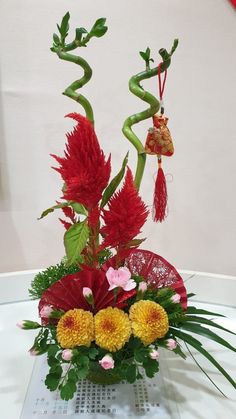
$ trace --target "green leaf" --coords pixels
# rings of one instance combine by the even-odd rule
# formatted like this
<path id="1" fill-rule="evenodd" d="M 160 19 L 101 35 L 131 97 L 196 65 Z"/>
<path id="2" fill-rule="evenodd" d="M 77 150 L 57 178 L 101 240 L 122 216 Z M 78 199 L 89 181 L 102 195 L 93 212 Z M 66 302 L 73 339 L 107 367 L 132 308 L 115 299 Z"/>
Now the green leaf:
<path id="1" fill-rule="evenodd" d="M 75 382 L 70 380 L 68 380 L 62 387 L 61 385 L 60 391 L 60 395 L 62 399 L 67 401 L 73 398 L 73 397 L 75 393 L 77 388 Z"/>
<path id="2" fill-rule="evenodd" d="M 69 24 L 70 14 L 71 13 L 67 12 L 62 19 L 60 28 L 60 32 L 63 38 L 65 38 L 67 36 L 69 29 Z"/>
<path id="3" fill-rule="evenodd" d="M 142 347 L 138 348 L 137 347 L 134 351 L 134 357 L 137 362 L 142 363 L 143 363 L 148 354 L 148 350 L 146 348 Z"/>
<path id="4" fill-rule="evenodd" d="M 54 42 L 56 46 L 60 45 L 60 39 L 56 33 L 53 33 L 53 42 Z"/>
<path id="5" fill-rule="evenodd" d="M 58 365 L 59 364 L 59 360 L 55 357 L 53 356 L 49 356 L 47 360 L 49 367 L 53 367 Z"/>
<path id="6" fill-rule="evenodd" d="M 63 370 L 61 366 L 57 364 L 58 365 L 54 365 L 50 367 L 49 373 L 54 375 L 56 377 L 60 378 L 62 375 Z"/>
<path id="7" fill-rule="evenodd" d="M 185 322 L 195 322 L 209 325 L 210 326 L 214 327 L 231 334 L 236 335 L 235 333 L 219 325 L 211 320 L 207 319 L 203 318 L 205 317 L 195 316 L 188 316 L 190 315 L 184 317 L 184 319 Z"/>
<path id="8" fill-rule="evenodd" d="M 57 388 L 59 384 L 60 380 L 61 377 L 58 376 L 54 374 L 50 373 L 46 375 L 45 383 L 46 387 L 51 391 L 55 391 Z"/>
<path id="9" fill-rule="evenodd" d="M 90 347 L 89 352 L 88 354 L 90 359 L 95 359 L 98 354 L 98 350 L 95 348 L 91 348 Z"/>
<path id="10" fill-rule="evenodd" d="M 99 18 L 95 23 L 89 33 L 90 37 L 100 37 L 104 35 L 107 31 L 107 26 L 105 26 L 106 18 Z"/>
<path id="11" fill-rule="evenodd" d="M 132 384 L 133 383 L 135 382 L 136 378 L 136 370 L 137 368 L 135 364 L 131 364 L 131 366 L 130 364 L 126 370 L 126 378 L 128 382 Z"/>
<path id="12" fill-rule="evenodd" d="M 140 51 L 139 52 L 140 56 L 143 58 L 145 62 L 149 59 L 148 58 L 146 52 Z"/>
<path id="13" fill-rule="evenodd" d="M 86 220 L 82 222 L 74 224 L 67 230 L 64 236 L 64 243 L 66 252 L 67 260 L 67 265 L 71 265 L 79 261 L 80 259 L 80 255 L 86 244 L 89 236 L 89 229 L 87 225 Z"/>
<path id="14" fill-rule="evenodd" d="M 186 312 L 187 316 L 189 314 L 199 314 L 215 316 L 221 317 L 225 317 L 225 316 L 221 314 L 208 311 L 201 309 L 199 309 L 193 306 L 188 306 Z"/>
<path id="15" fill-rule="evenodd" d="M 177 330 L 170 328 L 170 330 L 173 334 L 175 336 L 179 338 L 193 347 L 204 356 L 219 370 L 222 374 L 232 385 L 236 390 L 236 383 L 231 377 L 224 369 L 212 356 L 209 352 L 202 347 L 202 343 L 198 341 L 198 340 L 187 334 L 179 330 Z"/>
<path id="16" fill-rule="evenodd" d="M 175 51 L 178 45 L 179 41 L 178 39 L 174 39 L 172 48 L 171 49 L 170 55 L 174 55 L 173 54 Z"/>
<path id="17" fill-rule="evenodd" d="M 56 344 L 50 344 L 48 348 L 48 356 L 51 357 L 55 357 L 55 356 L 60 349 L 58 345 Z"/>
<path id="18" fill-rule="evenodd" d="M 76 383 L 78 379 L 78 375 L 75 369 L 70 369 L 68 372 L 68 380 L 70 381 L 74 381 Z"/>
<path id="19" fill-rule="evenodd" d="M 185 354 L 182 350 L 178 344 L 177 347 L 172 351 L 175 353 L 181 357 L 181 358 L 186 359 L 186 355 Z"/>
<path id="20" fill-rule="evenodd" d="M 157 361 L 150 358 L 146 358 L 143 363 L 143 366 L 145 370 L 147 377 L 152 378 L 154 377 L 155 373 L 157 373 L 159 370 L 159 363 Z"/>
<path id="21" fill-rule="evenodd" d="M 70 201 L 69 200 L 69 204 L 77 214 L 81 214 L 87 216 L 88 214 L 88 212 L 83 205 L 76 202 Z"/>
<path id="22" fill-rule="evenodd" d="M 75 38 L 77 41 L 81 41 L 82 37 L 83 34 L 88 32 L 87 31 L 85 28 L 81 27 L 82 28 L 76 28 L 76 34 Z"/>
<path id="23" fill-rule="evenodd" d="M 122 180 L 124 176 L 126 166 L 128 162 L 128 154 L 130 153 L 127 153 L 122 163 L 122 166 L 120 170 L 117 175 L 113 178 L 105 190 L 103 194 L 102 200 L 101 203 L 101 207 L 104 207 L 111 197 L 119 185 Z"/>
<path id="24" fill-rule="evenodd" d="M 165 61 L 166 61 L 170 59 L 170 55 L 167 51 L 166 49 L 162 48 L 159 50 L 159 53 L 161 56 L 164 62 Z"/>
<path id="25" fill-rule="evenodd" d="M 87 365 L 83 366 L 79 368 L 78 368 L 77 372 L 79 380 L 80 379 L 82 379 L 86 378 L 89 371 L 89 369 L 88 365 L 86 366 Z"/>
<path id="26" fill-rule="evenodd" d="M 213 332 L 209 329 L 202 326 L 198 324 L 190 323 L 189 324 L 188 322 L 181 325 L 181 329 L 184 329 L 193 333 L 201 335 L 208 338 L 233 351 L 236 352 L 236 348 L 235 348 L 232 346 L 225 340 Z"/>
<path id="27" fill-rule="evenodd" d="M 148 60 L 150 59 L 150 49 L 148 46 L 145 52 Z"/>
<path id="28" fill-rule="evenodd" d="M 47 209 L 43 211 L 41 215 L 38 219 L 39 220 L 43 218 L 49 214 L 50 213 L 54 212 L 55 209 L 60 209 L 68 206 L 68 202 L 64 203 L 58 204 Z"/>
<path id="29" fill-rule="evenodd" d="M 187 299 L 191 298 L 197 295 L 193 293 L 188 293 L 187 295 Z"/>

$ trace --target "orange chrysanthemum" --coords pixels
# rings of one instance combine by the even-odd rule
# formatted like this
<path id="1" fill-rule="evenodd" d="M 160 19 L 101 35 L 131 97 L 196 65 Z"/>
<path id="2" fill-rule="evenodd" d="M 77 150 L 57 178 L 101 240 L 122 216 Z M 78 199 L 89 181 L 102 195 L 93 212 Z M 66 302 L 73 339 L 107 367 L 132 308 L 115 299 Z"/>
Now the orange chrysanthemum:
<path id="1" fill-rule="evenodd" d="M 74 309 L 66 312 L 60 319 L 57 326 L 57 339 L 62 348 L 73 348 L 77 346 L 90 346 L 91 342 L 94 338 L 94 327 L 93 316 L 91 312 L 80 309 Z"/>
<path id="2" fill-rule="evenodd" d="M 131 306 L 129 316 L 131 321 L 132 331 L 134 335 L 139 338 L 146 345 L 153 343 L 156 339 L 164 337 L 168 331 L 169 327 L 168 317 L 166 312 L 163 307 L 153 301 L 146 300 L 142 300 L 135 303 Z"/>
<path id="3" fill-rule="evenodd" d="M 117 308 L 108 307 L 108 308 L 101 310 L 96 314 L 94 318 L 95 326 L 95 338 L 96 344 L 102 348 L 107 350 L 111 352 L 115 352 L 122 348 L 129 339 L 131 334 L 131 327 L 129 319 L 127 314 L 123 311 Z"/>

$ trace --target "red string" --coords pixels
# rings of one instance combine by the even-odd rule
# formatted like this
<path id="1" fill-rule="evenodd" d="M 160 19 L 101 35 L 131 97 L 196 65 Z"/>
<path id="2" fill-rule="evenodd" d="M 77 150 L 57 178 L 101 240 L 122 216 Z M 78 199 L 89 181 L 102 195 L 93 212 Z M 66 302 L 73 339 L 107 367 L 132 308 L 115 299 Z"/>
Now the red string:
<path id="1" fill-rule="evenodd" d="M 159 95 L 161 101 L 163 99 L 163 95 L 166 81 L 167 75 L 167 70 L 164 71 L 164 79 L 162 83 L 161 76 L 161 67 L 162 63 L 161 62 L 158 66 L 158 73 Z"/>

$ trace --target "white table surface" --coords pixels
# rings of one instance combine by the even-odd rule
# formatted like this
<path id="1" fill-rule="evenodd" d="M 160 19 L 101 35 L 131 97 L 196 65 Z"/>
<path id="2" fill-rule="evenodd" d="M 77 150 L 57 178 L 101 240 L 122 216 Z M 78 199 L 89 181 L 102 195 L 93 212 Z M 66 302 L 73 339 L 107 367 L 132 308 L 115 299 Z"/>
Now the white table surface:
<path id="1" fill-rule="evenodd" d="M 35 331 L 24 331 L 17 328 L 15 323 L 22 319 L 28 319 L 37 320 L 37 301 L 24 301 L 0 304 L 0 335 L 1 346 L 0 369 L 0 402 L 1 408 L 0 419 L 19 419 L 30 378 L 33 366 L 34 360 L 27 352 L 32 345 Z M 185 361 L 168 351 L 169 377 L 165 379 L 172 390 L 172 397 L 176 398 L 181 419 L 236 419 L 236 391 L 219 372 L 200 355 L 196 355 L 198 360 L 210 376 L 228 397 L 224 398 L 202 373 L 190 358 Z M 234 379 L 236 379 L 236 354 L 215 343 L 201 339 L 207 348 Z M 236 333 L 236 309 L 232 307 L 214 304 L 194 303 L 201 307 L 226 315 L 227 319 L 221 318 L 216 321 Z M 236 347 L 236 337 L 222 332 L 221 336 L 229 340 L 232 345 Z M 230 285 L 235 296 L 235 283 Z M 12 289 L 12 296 L 15 291 Z"/>

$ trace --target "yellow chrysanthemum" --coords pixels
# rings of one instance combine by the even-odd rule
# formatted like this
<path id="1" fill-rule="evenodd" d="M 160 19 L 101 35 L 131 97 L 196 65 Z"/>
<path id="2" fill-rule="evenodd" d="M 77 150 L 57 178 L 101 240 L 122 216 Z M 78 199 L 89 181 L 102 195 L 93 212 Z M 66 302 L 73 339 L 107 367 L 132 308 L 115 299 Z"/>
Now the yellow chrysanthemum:
<path id="1" fill-rule="evenodd" d="M 94 327 L 93 316 L 91 312 L 80 309 L 73 309 L 65 313 L 60 319 L 57 326 L 57 339 L 60 345 L 64 348 L 72 348 L 83 345 L 86 346 L 90 346 L 91 342 L 94 338 Z"/>
<path id="2" fill-rule="evenodd" d="M 131 327 L 128 315 L 120 309 L 116 308 L 109 307 L 99 311 L 94 317 L 95 325 L 95 340 L 97 345 L 111 352 L 115 352 L 123 347 L 130 337 L 131 333 Z"/>
<path id="3" fill-rule="evenodd" d="M 163 307 L 153 301 L 145 300 L 141 300 L 131 305 L 129 317 L 131 321 L 132 331 L 134 335 L 139 338 L 146 345 L 148 345 L 155 341 L 158 338 L 163 338 L 168 331 L 169 327 L 168 317 L 166 312 Z"/>

